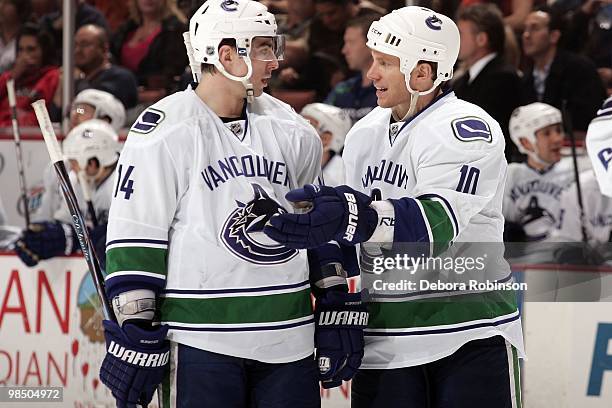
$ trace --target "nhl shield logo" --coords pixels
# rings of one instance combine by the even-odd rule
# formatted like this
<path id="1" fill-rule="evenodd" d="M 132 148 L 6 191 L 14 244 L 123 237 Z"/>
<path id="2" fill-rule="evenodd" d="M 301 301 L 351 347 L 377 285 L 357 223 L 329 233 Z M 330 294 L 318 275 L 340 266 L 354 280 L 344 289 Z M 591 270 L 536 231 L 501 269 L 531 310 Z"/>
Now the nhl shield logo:
<path id="1" fill-rule="evenodd" d="M 389 128 L 389 138 L 391 147 L 394 143 L 396 139 L 403 124 L 403 122 L 398 122 L 391 124 Z"/>
<path id="2" fill-rule="evenodd" d="M 242 259 L 255 264 L 264 265 L 283 264 L 298 255 L 298 250 L 287 248 L 266 236 L 263 232 L 263 228 L 273 215 L 280 214 L 288 212 L 280 204 L 270 197 L 266 191 L 258 184 L 252 184 L 255 199 L 244 204 L 236 200 L 238 206 L 229 215 L 220 232 L 220 239 L 228 250 L 234 255 Z"/>

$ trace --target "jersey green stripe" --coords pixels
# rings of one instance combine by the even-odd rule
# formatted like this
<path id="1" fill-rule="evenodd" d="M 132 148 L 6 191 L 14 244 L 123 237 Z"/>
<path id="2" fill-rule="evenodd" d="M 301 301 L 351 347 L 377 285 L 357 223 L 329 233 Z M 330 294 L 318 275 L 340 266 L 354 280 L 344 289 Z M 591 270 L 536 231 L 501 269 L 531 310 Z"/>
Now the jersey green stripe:
<path id="1" fill-rule="evenodd" d="M 513 364 L 514 382 L 515 386 L 516 408 L 522 408 L 521 380 L 520 369 L 520 365 L 518 359 L 517 349 L 512 345 L 512 358 Z"/>
<path id="2" fill-rule="evenodd" d="M 453 224 L 444 207 L 440 202 L 426 199 L 424 200 L 419 200 L 423 208 L 426 217 L 432 232 L 434 244 L 434 254 L 438 254 L 447 249 L 448 247 L 448 243 L 453 239 L 454 235 Z"/>
<path id="3" fill-rule="evenodd" d="M 368 304 L 370 314 L 368 328 L 388 328 L 393 329 L 426 327 L 455 324 L 484 319 L 489 319 L 513 313 L 517 310 L 516 296 L 514 291 L 495 291 L 483 293 L 461 295 L 402 302 L 372 302 Z"/>
<path id="4" fill-rule="evenodd" d="M 162 321 L 172 322 L 200 324 L 231 324 L 277 322 L 306 317 L 312 314 L 312 307 L 309 288 L 296 292 L 257 296 L 243 296 L 199 299 L 195 298 L 159 298 Z"/>
<path id="5" fill-rule="evenodd" d="M 166 263 L 167 257 L 167 249 L 140 247 L 116 247 L 109 249 L 106 253 L 106 270 L 107 274 L 123 271 L 140 271 L 166 275 L 167 267 Z"/>

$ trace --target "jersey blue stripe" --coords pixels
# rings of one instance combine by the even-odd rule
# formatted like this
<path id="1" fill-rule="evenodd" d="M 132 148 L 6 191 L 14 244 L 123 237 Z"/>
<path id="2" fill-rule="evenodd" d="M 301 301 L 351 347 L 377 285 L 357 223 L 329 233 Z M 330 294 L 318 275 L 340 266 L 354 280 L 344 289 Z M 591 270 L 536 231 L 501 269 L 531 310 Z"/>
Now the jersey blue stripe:
<path id="1" fill-rule="evenodd" d="M 252 288 L 219 289 L 211 289 L 207 290 L 197 289 L 167 289 L 162 292 L 164 294 L 216 294 L 239 293 L 262 292 L 276 290 L 280 290 L 296 288 L 309 284 L 309 280 L 294 284 L 280 285 Z"/>
<path id="2" fill-rule="evenodd" d="M 448 328 L 432 329 L 409 332 L 370 332 L 366 329 L 364 332 L 365 336 L 377 337 L 404 336 L 425 335 L 434 334 L 443 334 L 463 331 L 486 327 L 493 327 L 512 322 L 517 320 L 521 317 L 519 312 L 516 316 L 493 322 L 486 322 L 474 324 L 457 328 Z"/>
<path id="3" fill-rule="evenodd" d="M 314 323 L 314 318 L 299 322 L 297 322 L 279 325 L 274 325 L 251 327 L 211 327 L 209 328 L 185 327 L 168 324 L 171 330 L 184 331 L 195 331 L 218 332 L 230 332 L 253 331 L 262 331 L 277 330 L 297 327 Z"/>
<path id="4" fill-rule="evenodd" d="M 107 247 L 111 245 L 119 244 L 132 243 L 154 244 L 163 245 L 168 245 L 168 240 L 164 240 L 144 239 L 133 238 L 131 239 L 119 239 L 111 241 L 107 243 Z"/>
<path id="5" fill-rule="evenodd" d="M 420 208 L 414 198 L 405 197 L 400 199 L 389 199 L 394 206 L 395 216 L 394 241 L 399 243 L 416 242 L 430 242 L 433 237 L 429 237 L 425 220 Z"/>

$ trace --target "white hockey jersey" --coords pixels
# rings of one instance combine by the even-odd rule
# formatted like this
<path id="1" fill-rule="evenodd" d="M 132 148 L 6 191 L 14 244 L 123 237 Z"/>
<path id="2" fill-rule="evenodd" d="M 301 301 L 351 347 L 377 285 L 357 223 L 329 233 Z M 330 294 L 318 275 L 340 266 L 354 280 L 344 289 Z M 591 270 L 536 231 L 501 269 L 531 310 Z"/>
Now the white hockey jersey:
<path id="1" fill-rule="evenodd" d="M 588 153 L 602 193 L 612 198 L 612 95 L 604 103 L 601 109 L 597 111 L 597 115 L 589 125 L 587 132 L 586 143 Z"/>
<path id="2" fill-rule="evenodd" d="M 542 241 L 547 239 L 552 230 L 558 227 L 562 216 L 561 209 L 561 194 L 574 180 L 573 162 L 571 158 L 564 158 L 559 162 L 545 170 L 541 171 L 534 168 L 525 163 L 512 163 L 508 165 L 508 174 L 506 182 L 503 205 L 503 213 L 505 220 L 519 224 L 523 227 L 528 241 Z"/>
<path id="3" fill-rule="evenodd" d="M 584 224 L 588 242 L 592 245 L 596 245 L 606 243 L 610 241 L 612 230 L 612 198 L 602 194 L 594 172 L 590 170 L 580 173 L 580 184 L 584 209 Z M 580 217 L 580 208 L 578 202 L 577 187 L 574 182 L 569 188 L 565 190 L 561 197 L 561 204 L 564 214 L 558 229 L 554 230 L 552 234 L 552 238 L 557 241 L 578 242 L 582 241 L 582 227 Z"/>
<path id="4" fill-rule="evenodd" d="M 344 164 L 341 156 L 337 154 L 331 157 L 331 158 L 322 169 L 323 180 L 325 185 L 334 187 L 344 184 Z"/>
<path id="5" fill-rule="evenodd" d="M 43 177 L 44 188 L 45 190 L 41 199 L 41 204 L 36 211 L 33 220 L 36 222 L 48 221 L 54 219 L 68 224 L 72 224 L 72 219 L 60 189 L 56 174 L 52 166 L 48 166 L 45 170 Z M 115 170 L 96 187 L 91 190 L 91 198 L 99 225 L 107 221 L 115 182 Z M 85 217 L 87 222 L 92 220 L 81 188 L 76 173 L 69 171 L 69 177 L 82 213 Z"/>
<path id="6" fill-rule="evenodd" d="M 356 124 L 347 135 L 343 157 L 345 163 L 347 184 L 367 194 L 380 188 L 383 200 L 391 199 L 395 209 L 394 242 L 424 242 L 431 246 L 448 244 L 452 242 L 489 242 L 503 252 L 502 235 L 504 222 L 501 209 L 507 165 L 504 156 L 504 138 L 498 123 L 481 108 L 458 99 L 452 92 L 437 97 L 429 106 L 407 122 L 390 124 L 391 110 L 378 107 Z M 521 321 L 514 293 L 496 291 L 480 293 L 437 292 L 417 290 L 404 297 L 379 298 L 369 303 L 370 318 L 366 336 L 366 346 L 362 369 L 388 369 L 425 364 L 452 354 L 464 344 L 475 339 L 501 335 L 511 342 L 523 356 Z M 509 265 L 504 261 L 494 266 L 492 279 L 507 281 L 511 279 Z M 367 279 L 362 265 L 362 283 Z"/>
<path id="7" fill-rule="evenodd" d="M 117 288 L 132 286 L 150 288 L 159 291 L 158 306 L 162 323 L 170 325 L 168 338 L 176 342 L 217 353 L 272 363 L 295 361 L 312 354 L 314 329 L 306 252 L 286 248 L 269 239 L 261 230 L 271 215 L 291 209 L 284 196 L 288 191 L 315 181 L 320 174 L 321 142 L 313 128 L 287 105 L 264 93 L 247 107 L 247 119 L 225 124 L 190 88 L 167 97 L 147 109 L 132 126 L 120 158 L 117 181 L 110 212 L 107 241 L 107 285 Z"/>

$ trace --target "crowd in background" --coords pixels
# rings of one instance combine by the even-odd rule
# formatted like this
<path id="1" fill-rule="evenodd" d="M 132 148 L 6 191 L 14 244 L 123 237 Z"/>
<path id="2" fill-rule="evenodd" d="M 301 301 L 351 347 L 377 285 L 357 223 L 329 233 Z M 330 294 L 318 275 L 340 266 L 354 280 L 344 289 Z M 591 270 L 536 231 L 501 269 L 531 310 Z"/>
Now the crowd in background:
<path id="1" fill-rule="evenodd" d="M 565 103 L 577 132 L 584 132 L 605 94 L 612 92 L 612 4 L 606 0 L 503 0 L 499 1 L 471 0 L 427 1 L 377 0 L 262 0 L 278 16 L 279 30 L 287 39 L 285 57 L 268 91 L 299 109 L 309 102 L 325 102 L 347 109 L 353 121 L 363 117 L 375 104 L 374 89 L 366 74 L 371 58 L 364 39 L 370 23 L 384 14 L 407 3 L 426 6 L 456 19 L 461 29 L 462 49 L 453 85 L 458 96 L 482 106 L 498 120 L 506 132 L 510 113 L 517 106 L 535 101 L 547 102 L 559 108 Z M 118 98 L 128 111 L 126 126 L 147 106 L 167 95 L 186 86 L 191 80 L 181 34 L 187 30 L 188 18 L 201 2 L 196 0 L 74 0 L 75 16 L 74 52 L 76 92 L 89 88 L 105 90 Z M 61 121 L 61 85 L 64 77 L 60 66 L 62 47 L 62 0 L 0 0 L 0 85 L 10 77 L 15 78 L 22 101 L 17 103 L 21 126 L 37 125 L 29 106 L 30 99 L 43 97 L 47 101 L 54 120 Z M 475 78 L 473 63 L 490 52 L 496 53 L 494 64 Z M 0 87 L 0 127 L 10 124 L 4 85 Z M 550 17 L 541 21 L 528 18 L 532 10 L 546 7 Z M 509 142 L 507 156 L 510 161 L 521 159 Z M 469 7 L 478 3 L 490 3 L 492 7 L 483 11 Z"/>
<path id="2" fill-rule="evenodd" d="M 343 132 L 377 106 L 376 90 L 368 74 L 372 59 L 367 43 L 367 33 L 371 23 L 390 11 L 408 5 L 425 6 L 453 18 L 457 23 L 461 36 L 459 59 L 453 79 L 448 85 L 459 97 L 482 107 L 499 122 L 506 137 L 506 157 L 509 162 L 523 162 L 530 168 L 538 168 L 537 178 L 559 161 L 556 157 L 565 136 L 545 147 L 521 145 L 521 136 L 512 138 L 511 119 L 518 107 L 540 102 L 559 109 L 565 123 L 580 142 L 605 99 L 612 94 L 612 0 L 407 0 L 262 0 L 277 17 L 279 33 L 286 37 L 284 57 L 270 82 L 268 92 L 293 106 L 296 111 L 320 102 L 340 108 L 350 121 Z M 62 56 L 62 0 L 0 0 L 0 127 L 10 127 L 11 119 L 6 89 L 6 80 L 15 79 L 19 126 L 38 126 L 30 102 L 44 97 L 53 121 L 62 121 L 64 115 L 70 118 L 72 127 L 89 118 L 105 119 L 116 129 L 129 127 L 143 110 L 163 97 L 188 86 L 192 80 L 182 36 L 187 29 L 188 19 L 202 2 L 198 0 L 75 0 L 74 67 L 75 95 L 92 88 L 107 93 L 86 95 L 73 101 L 62 101 L 62 84 L 66 77 L 59 63 Z M 542 207 L 524 208 L 522 218 L 542 213 Z M 309 118 L 318 131 L 327 125 L 311 114 Z M 341 156 L 344 135 L 332 153 Z M 555 158 L 545 162 L 539 157 L 549 151 Z M 62 112 L 62 106 L 72 106 L 71 112 Z M 310 111 L 328 114 L 324 107 Z M 528 160 L 530 151 L 538 153 Z"/>

